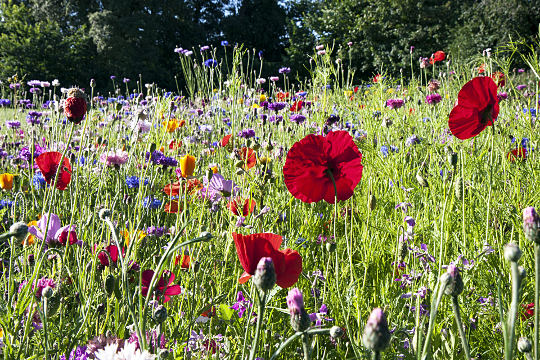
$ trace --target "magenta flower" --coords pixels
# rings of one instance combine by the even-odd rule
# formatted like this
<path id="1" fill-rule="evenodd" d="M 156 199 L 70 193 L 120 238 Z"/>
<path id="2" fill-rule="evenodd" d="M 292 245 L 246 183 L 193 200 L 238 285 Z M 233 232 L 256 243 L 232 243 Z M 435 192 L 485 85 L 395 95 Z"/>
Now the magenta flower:
<path id="1" fill-rule="evenodd" d="M 164 299 L 164 302 L 168 302 L 170 300 L 170 296 L 177 295 L 181 293 L 182 289 L 179 285 L 172 285 L 176 276 L 171 271 L 165 271 L 155 286 L 154 290 L 157 300 L 162 295 Z M 141 292 L 143 296 L 147 296 L 152 278 L 154 275 L 154 270 L 145 270 L 142 274 L 141 279 L 142 285 Z"/>

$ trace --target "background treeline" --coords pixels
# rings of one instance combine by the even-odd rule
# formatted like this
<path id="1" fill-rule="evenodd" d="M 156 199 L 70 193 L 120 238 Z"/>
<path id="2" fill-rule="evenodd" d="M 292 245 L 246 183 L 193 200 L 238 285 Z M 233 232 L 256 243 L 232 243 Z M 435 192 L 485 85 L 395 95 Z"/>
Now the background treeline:
<path id="1" fill-rule="evenodd" d="M 288 1 L 262 0 L 2 0 L 0 10 L 0 80 L 17 73 L 27 79 L 51 80 L 57 77 L 64 86 L 77 85 L 85 86 L 91 77 L 97 80 L 98 87 L 105 87 L 111 75 L 138 80 L 141 73 L 144 82 L 154 82 L 170 89 L 176 89 L 174 75 L 181 75 L 181 69 L 175 47 L 189 48 L 205 45 L 214 45 L 221 58 L 227 51 L 220 43 L 225 40 L 232 44 L 243 44 L 256 55 L 262 49 L 264 61 L 263 75 L 275 75 L 280 66 L 291 66 L 293 76 L 306 74 L 306 67 L 316 44 L 334 44 L 334 53 L 355 68 L 358 79 L 366 78 L 382 68 L 392 74 L 409 73 L 411 60 L 417 62 L 419 57 L 428 57 L 438 49 L 463 59 L 471 58 L 487 48 L 495 48 L 517 38 L 531 38 L 537 35 L 540 18 L 540 0 L 292 0 Z M 410 54 L 411 45 L 415 50 Z"/>

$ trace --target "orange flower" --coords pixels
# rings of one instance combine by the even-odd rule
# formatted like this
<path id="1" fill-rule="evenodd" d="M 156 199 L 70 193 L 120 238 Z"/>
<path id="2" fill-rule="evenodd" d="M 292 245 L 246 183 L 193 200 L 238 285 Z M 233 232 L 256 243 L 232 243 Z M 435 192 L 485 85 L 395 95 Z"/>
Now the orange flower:
<path id="1" fill-rule="evenodd" d="M 185 125 L 185 120 L 182 120 L 178 121 L 178 120 L 174 118 L 162 123 L 162 125 L 165 127 L 167 132 L 171 133 L 175 131 L 176 129 Z"/>
<path id="2" fill-rule="evenodd" d="M 23 246 L 29 246 L 34 245 L 35 242 L 34 237 L 33 235 L 29 233 L 28 236 L 22 243 Z M 36 226 L 37 228 L 38 224 L 37 220 L 33 220 L 27 224 L 29 226 L 27 227 Z"/>
<path id="3" fill-rule="evenodd" d="M 374 76 L 373 81 L 375 83 L 376 83 L 380 82 L 383 78 L 384 77 L 380 74 L 378 74 Z"/>
<path id="4" fill-rule="evenodd" d="M 4 174 L 0 174 L 0 188 L 4 190 L 11 190 L 13 187 L 14 177 L 15 175 L 8 173 L 2 173 Z"/>
<path id="5" fill-rule="evenodd" d="M 182 254 L 178 255 L 175 259 L 175 265 L 176 267 L 179 263 L 182 270 L 189 270 L 190 264 L 190 259 L 189 252 L 186 250 L 184 250 Z"/>
<path id="6" fill-rule="evenodd" d="M 245 162 L 244 169 L 247 170 L 255 166 L 257 162 L 256 154 L 254 150 L 250 148 L 244 147 L 239 151 L 239 153 L 240 159 Z"/>
<path id="7" fill-rule="evenodd" d="M 188 154 L 184 155 L 186 156 L 180 158 L 180 165 L 182 177 L 186 178 L 192 176 L 194 172 L 196 160 L 195 157 Z"/>
<path id="8" fill-rule="evenodd" d="M 478 69 L 478 73 L 480 74 L 485 72 L 485 70 L 486 64 L 484 63 L 482 63 Z"/>
<path id="9" fill-rule="evenodd" d="M 177 200 L 170 200 L 165 206 L 165 207 L 164 211 L 168 213 L 178 213 L 180 209 L 179 210 L 179 205 Z"/>
<path id="10" fill-rule="evenodd" d="M 290 97 L 290 96 L 289 92 L 283 93 L 285 92 L 279 92 L 276 94 L 276 98 L 279 100 L 284 100 Z"/>

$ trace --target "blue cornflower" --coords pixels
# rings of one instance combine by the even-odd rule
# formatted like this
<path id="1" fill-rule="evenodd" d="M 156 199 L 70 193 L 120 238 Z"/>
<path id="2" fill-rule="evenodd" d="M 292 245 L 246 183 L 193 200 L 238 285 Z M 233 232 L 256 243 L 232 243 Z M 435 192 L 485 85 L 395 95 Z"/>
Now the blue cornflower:
<path id="1" fill-rule="evenodd" d="M 204 63 L 205 66 L 208 67 L 215 67 L 219 64 L 218 63 L 216 60 L 212 59 L 207 59 Z"/>
<path id="2" fill-rule="evenodd" d="M 162 201 L 151 197 L 147 197 L 143 199 L 143 207 L 146 208 L 153 209 L 157 209 L 161 207 L 162 203 Z"/>
<path id="3" fill-rule="evenodd" d="M 38 190 L 46 186 L 46 181 L 42 174 L 40 172 L 36 172 L 34 176 L 32 182 L 34 186 L 35 189 Z"/>
<path id="4" fill-rule="evenodd" d="M 135 176 L 128 176 L 127 178 L 126 176 L 126 181 L 125 181 L 128 188 L 138 188 L 140 183 L 139 177 Z"/>
<path id="5" fill-rule="evenodd" d="M 387 157 L 388 155 L 389 150 L 387 146 L 381 146 L 380 151 L 383 156 L 383 157 Z"/>
<path id="6" fill-rule="evenodd" d="M 222 41 L 221 42 L 221 46 L 229 46 L 229 45 L 228 41 L 224 40 Z"/>
<path id="7" fill-rule="evenodd" d="M 13 204 L 13 201 L 4 199 L 3 199 L 1 200 L 0 201 L 0 210 L 1 210 L 6 207 L 10 208 Z"/>

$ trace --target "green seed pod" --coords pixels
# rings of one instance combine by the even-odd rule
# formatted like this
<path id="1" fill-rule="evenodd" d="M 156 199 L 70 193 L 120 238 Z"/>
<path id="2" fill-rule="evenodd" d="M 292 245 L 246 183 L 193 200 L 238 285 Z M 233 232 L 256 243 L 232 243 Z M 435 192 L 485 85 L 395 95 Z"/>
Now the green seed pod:
<path id="1" fill-rule="evenodd" d="M 115 297 L 119 300 L 121 300 L 122 296 L 122 293 L 120 289 L 120 280 L 116 280 L 115 283 L 114 289 L 114 293 Z"/>
<path id="2" fill-rule="evenodd" d="M 238 168 L 236 171 L 236 175 L 241 176 L 239 175 L 243 175 L 245 171 L 241 168 Z"/>
<path id="3" fill-rule="evenodd" d="M 114 276 L 112 274 L 108 274 L 104 281 L 104 288 L 105 292 L 108 297 L 111 296 L 114 290 L 115 284 L 116 281 Z"/>
<path id="4" fill-rule="evenodd" d="M 375 209 L 376 205 L 376 197 L 372 194 L 370 194 L 368 198 L 368 207 L 372 212 Z"/>
<path id="5" fill-rule="evenodd" d="M 344 333 L 343 329 L 338 326 L 333 326 L 330 330 L 330 336 L 335 339 L 338 338 L 342 337 L 344 334 Z"/>
<path id="6" fill-rule="evenodd" d="M 504 256 L 507 261 L 512 262 L 518 262 L 522 255 L 522 252 L 517 244 L 513 243 L 509 243 L 504 246 Z"/>
<path id="7" fill-rule="evenodd" d="M 28 233 L 28 226 L 23 222 L 17 222 L 12 225 L 9 229 L 11 236 L 15 237 L 18 242 L 22 242 L 26 237 Z"/>
<path id="8" fill-rule="evenodd" d="M 262 146 L 258 143 L 256 143 L 252 146 L 253 150 L 258 151 L 261 147 Z"/>
<path id="9" fill-rule="evenodd" d="M 159 305 L 154 311 L 152 315 L 153 320 L 160 324 L 164 322 L 167 318 L 168 314 L 167 315 L 167 310 L 163 305 Z"/>
<path id="10" fill-rule="evenodd" d="M 294 330 L 298 332 L 302 332 L 308 329 L 310 326 L 311 321 L 309 316 L 305 309 L 301 309 L 300 313 L 296 314 L 292 314 L 290 318 L 291 325 L 293 329 Z"/>
<path id="11" fill-rule="evenodd" d="M 457 177 L 454 183 L 454 188 L 455 196 L 457 200 L 462 200 L 463 194 L 463 180 L 461 177 Z"/>
<path id="12" fill-rule="evenodd" d="M 331 253 L 335 252 L 337 247 L 336 243 L 332 242 L 327 242 L 326 245 L 326 250 Z"/>
<path id="13" fill-rule="evenodd" d="M 240 160 L 236 162 L 235 165 L 236 168 L 242 168 L 245 164 L 246 163 L 242 160 Z"/>
<path id="14" fill-rule="evenodd" d="M 530 341 L 525 337 L 520 337 L 517 344 L 518 350 L 522 353 L 530 353 L 532 350 L 532 345 Z"/>
<path id="15" fill-rule="evenodd" d="M 458 160 L 458 154 L 454 152 L 450 152 L 448 155 L 448 161 L 454 168 L 457 164 Z"/>
<path id="16" fill-rule="evenodd" d="M 419 185 L 423 187 L 428 187 L 428 183 L 426 179 L 419 173 L 416 174 L 416 179 Z"/>

